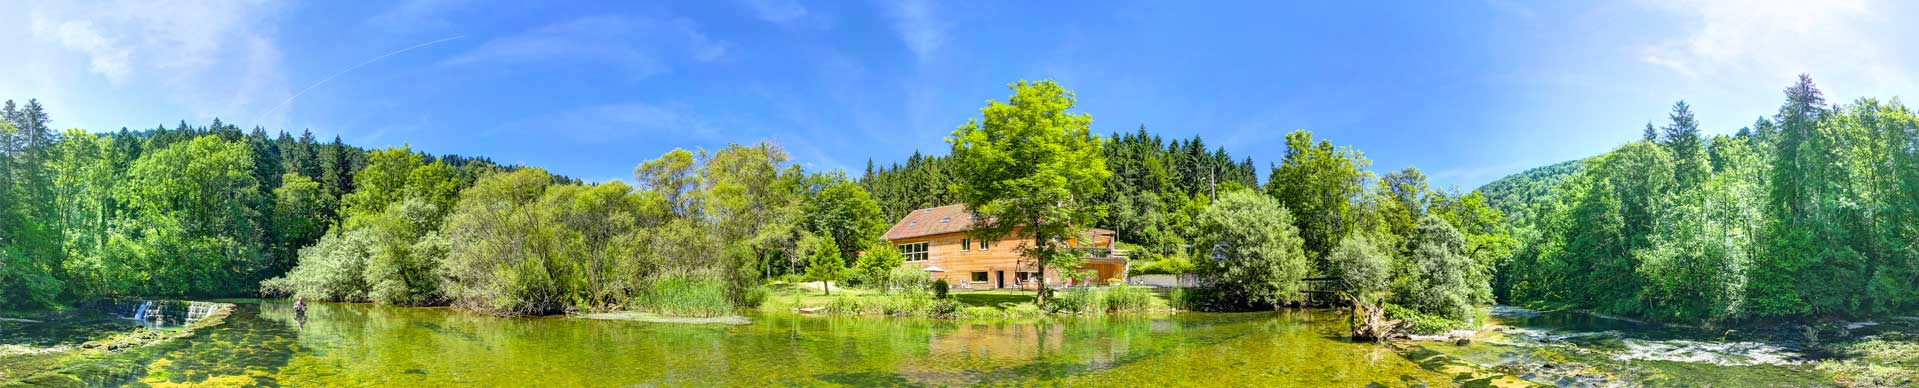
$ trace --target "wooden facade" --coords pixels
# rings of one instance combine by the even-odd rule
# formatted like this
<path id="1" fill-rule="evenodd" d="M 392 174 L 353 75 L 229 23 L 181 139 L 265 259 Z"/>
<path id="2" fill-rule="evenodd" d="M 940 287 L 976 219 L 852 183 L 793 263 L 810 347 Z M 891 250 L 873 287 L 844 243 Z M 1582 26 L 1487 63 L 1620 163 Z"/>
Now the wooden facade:
<path id="1" fill-rule="evenodd" d="M 905 267 L 923 271 L 938 267 L 930 274 L 937 280 L 945 280 L 957 290 L 1034 289 L 1041 283 L 1036 280 L 1038 269 L 1020 252 L 1032 243 L 1029 238 L 1017 237 L 1018 233 L 982 244 L 967 233 L 971 224 L 969 215 L 955 205 L 942 207 L 916 210 L 889 230 L 886 236 L 906 257 Z M 1085 264 L 1075 271 L 1091 276 L 1099 285 L 1112 280 L 1125 281 L 1127 262 L 1124 251 L 1114 249 L 1115 232 L 1102 229 L 1090 229 L 1080 237 L 1067 241 L 1086 255 Z M 1045 272 L 1045 285 L 1056 288 L 1070 285 L 1058 268 L 1048 268 Z"/>

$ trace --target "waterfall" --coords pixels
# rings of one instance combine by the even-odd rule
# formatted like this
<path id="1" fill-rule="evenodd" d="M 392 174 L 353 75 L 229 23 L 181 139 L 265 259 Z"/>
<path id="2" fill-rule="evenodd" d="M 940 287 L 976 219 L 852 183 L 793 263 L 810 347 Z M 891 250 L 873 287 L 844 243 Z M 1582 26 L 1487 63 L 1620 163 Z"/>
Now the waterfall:
<path id="1" fill-rule="evenodd" d="M 132 316 L 134 320 L 140 320 L 144 321 L 147 313 L 153 302 L 151 301 L 143 301 L 141 305 L 137 308 L 135 312 Z"/>

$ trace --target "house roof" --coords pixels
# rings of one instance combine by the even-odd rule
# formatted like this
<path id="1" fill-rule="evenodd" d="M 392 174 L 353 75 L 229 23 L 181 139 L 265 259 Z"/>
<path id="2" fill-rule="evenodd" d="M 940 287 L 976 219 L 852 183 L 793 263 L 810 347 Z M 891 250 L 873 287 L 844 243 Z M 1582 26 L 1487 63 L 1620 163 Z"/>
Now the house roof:
<path id="1" fill-rule="evenodd" d="M 944 206 L 914 210 L 901 219 L 884 234 L 883 238 L 889 240 L 968 231 L 972 227 L 973 217 L 963 204 L 953 204 Z"/>
<path id="2" fill-rule="evenodd" d="M 887 240 L 891 240 L 968 231 L 973 227 L 974 217 L 963 204 L 949 205 L 915 210 L 909 213 L 889 229 L 882 237 Z M 1087 230 L 1093 234 L 1115 234 L 1110 229 L 1090 228 Z"/>

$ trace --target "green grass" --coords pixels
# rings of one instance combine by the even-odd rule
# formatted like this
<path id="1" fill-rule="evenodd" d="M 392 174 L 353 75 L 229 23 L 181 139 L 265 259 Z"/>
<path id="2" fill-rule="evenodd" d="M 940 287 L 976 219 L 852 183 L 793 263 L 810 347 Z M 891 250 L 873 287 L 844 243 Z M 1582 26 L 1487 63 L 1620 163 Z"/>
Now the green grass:
<path id="1" fill-rule="evenodd" d="M 698 276 L 664 276 L 651 281 L 631 302 L 630 309 L 680 317 L 712 317 L 730 315 L 735 307 L 728 294 L 728 286 L 724 280 Z"/>
<path id="2" fill-rule="evenodd" d="M 932 298 L 930 293 L 919 291 L 885 293 L 865 288 L 834 288 L 831 296 L 823 295 L 818 289 L 777 283 L 767 286 L 770 294 L 759 308 L 764 311 L 794 311 L 804 309 L 815 313 L 843 315 L 874 315 L 982 319 L 1024 319 L 1052 315 L 1035 303 L 1033 292 L 1016 290 L 954 291 L 945 302 Z M 1083 304 L 1098 301 L 1097 312 L 1082 306 L 1062 311 L 1055 307 L 1053 313 L 1069 314 L 1118 312 L 1129 313 L 1173 310 L 1167 300 L 1142 288 L 1131 287 L 1116 293 L 1113 288 L 1084 291 L 1061 291 L 1052 303 L 1066 303 Z M 1068 298 L 1074 292 L 1086 294 L 1093 297 Z M 939 303 L 952 303 L 948 307 Z"/>
<path id="3" fill-rule="evenodd" d="M 951 294 L 952 298 L 970 307 L 993 307 L 997 308 L 1024 303 L 1033 303 L 1035 299 L 1034 292 L 1026 291 L 977 291 L 955 292 Z"/>

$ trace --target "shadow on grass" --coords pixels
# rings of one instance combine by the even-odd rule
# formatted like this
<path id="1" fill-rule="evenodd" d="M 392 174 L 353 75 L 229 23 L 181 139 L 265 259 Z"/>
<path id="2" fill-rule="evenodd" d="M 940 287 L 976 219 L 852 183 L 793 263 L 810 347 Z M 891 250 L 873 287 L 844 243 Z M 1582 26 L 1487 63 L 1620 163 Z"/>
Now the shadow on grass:
<path id="1" fill-rule="evenodd" d="M 976 292 L 956 292 L 951 294 L 952 298 L 968 306 L 999 307 L 1008 304 L 1015 304 L 1031 302 L 1035 299 L 1031 293 Z"/>

